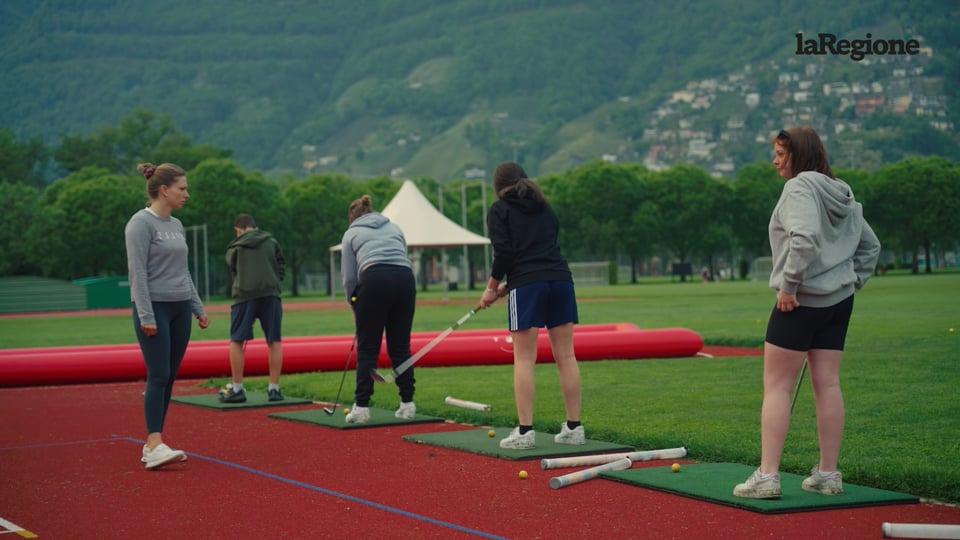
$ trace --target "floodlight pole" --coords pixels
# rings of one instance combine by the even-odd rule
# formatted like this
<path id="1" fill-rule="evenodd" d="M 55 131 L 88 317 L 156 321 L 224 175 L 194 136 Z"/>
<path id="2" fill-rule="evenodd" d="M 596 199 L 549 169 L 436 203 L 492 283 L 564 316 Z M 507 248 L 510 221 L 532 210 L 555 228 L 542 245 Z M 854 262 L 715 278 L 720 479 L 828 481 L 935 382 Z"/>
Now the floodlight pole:
<path id="1" fill-rule="evenodd" d="M 195 288 L 199 291 L 199 255 L 201 252 L 197 243 L 197 235 L 198 231 L 202 231 L 203 247 L 202 251 L 204 260 L 204 299 L 207 304 L 210 300 L 210 293 L 209 272 L 210 274 L 208 245 L 207 224 L 186 227 L 183 231 L 192 233 L 193 253 L 193 270 L 192 277 L 194 281 Z"/>
<path id="2" fill-rule="evenodd" d="M 468 247 L 465 243 L 462 247 L 463 251 L 463 259 L 465 268 L 463 272 L 464 288 L 465 294 L 469 290 L 470 278 L 470 264 L 468 251 Z M 466 189 L 467 185 L 465 183 L 461 185 L 461 213 L 462 225 L 464 229 L 468 230 L 467 225 L 466 196 Z"/>
<path id="3" fill-rule="evenodd" d="M 476 182 L 465 182 L 460 185 L 461 201 L 461 225 L 465 230 L 469 230 L 467 224 L 466 193 L 467 187 L 480 187 L 481 191 L 482 217 L 484 236 L 488 238 L 487 221 L 486 187 L 485 182 L 483 179 Z M 467 293 L 469 287 L 470 279 L 469 273 L 470 269 L 469 254 L 469 246 L 463 245 L 463 259 L 464 263 L 463 280 L 464 292 Z M 489 244 L 484 244 L 484 260 L 485 276 L 489 276 Z M 443 198 L 444 190 L 442 185 L 438 185 L 438 210 L 443 214 Z M 446 277 L 447 262 L 446 257 L 446 249 L 442 250 L 442 263 L 444 271 L 444 280 Z M 444 288 L 443 299 L 447 300 L 446 289 L 446 285 Z"/>

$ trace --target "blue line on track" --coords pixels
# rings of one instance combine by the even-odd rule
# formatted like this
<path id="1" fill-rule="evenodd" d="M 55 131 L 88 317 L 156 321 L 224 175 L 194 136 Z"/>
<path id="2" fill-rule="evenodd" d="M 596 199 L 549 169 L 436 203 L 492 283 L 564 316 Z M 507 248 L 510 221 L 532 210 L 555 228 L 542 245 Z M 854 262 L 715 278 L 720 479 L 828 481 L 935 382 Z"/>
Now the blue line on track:
<path id="1" fill-rule="evenodd" d="M 306 483 L 219 459 L 190 452 L 186 452 L 188 456 L 208 461 L 292 485 L 350 501 L 425 522 L 490 539 L 507 540 L 506 538 L 481 531 L 465 527 L 396 508 Z M 115 436 L 109 439 L 101 439 L 56 443 L 49 443 L 0 448 L 0 451 L 51 447 L 108 442 L 123 440 L 144 444 L 144 440 L 123 436 Z"/>

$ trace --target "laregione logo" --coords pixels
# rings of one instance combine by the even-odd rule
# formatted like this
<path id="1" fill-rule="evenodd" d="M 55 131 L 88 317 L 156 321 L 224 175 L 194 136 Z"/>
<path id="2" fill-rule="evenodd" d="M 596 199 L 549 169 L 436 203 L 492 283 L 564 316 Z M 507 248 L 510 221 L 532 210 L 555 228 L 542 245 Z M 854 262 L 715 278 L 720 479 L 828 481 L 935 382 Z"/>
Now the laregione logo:
<path id="1" fill-rule="evenodd" d="M 873 39 L 871 32 L 866 34 L 864 39 L 838 39 L 835 34 L 827 33 L 817 33 L 817 39 L 804 39 L 803 33 L 796 33 L 796 55 L 831 55 L 848 56 L 855 61 L 860 61 L 870 55 L 919 55 L 920 43 L 915 39 L 906 40 L 898 39 Z"/>

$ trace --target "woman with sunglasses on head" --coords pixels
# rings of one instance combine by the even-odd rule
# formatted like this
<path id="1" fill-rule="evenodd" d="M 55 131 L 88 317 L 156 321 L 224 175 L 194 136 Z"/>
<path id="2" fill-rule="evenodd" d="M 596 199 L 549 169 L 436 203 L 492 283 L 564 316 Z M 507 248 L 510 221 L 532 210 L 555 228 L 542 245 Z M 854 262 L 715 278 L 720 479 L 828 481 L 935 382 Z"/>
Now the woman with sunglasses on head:
<path id="1" fill-rule="evenodd" d="M 764 345 L 763 396 L 761 415 L 761 464 L 745 482 L 734 487 L 733 494 L 738 497 L 767 499 L 781 497 L 779 467 L 792 409 L 791 391 L 805 362 L 809 368 L 814 392 L 820 459 L 801 486 L 803 490 L 829 495 L 842 493 L 842 478 L 838 468 L 839 455 L 844 426 L 844 405 L 839 378 L 841 359 L 854 301 L 854 292 L 860 289 L 874 272 L 880 252 L 880 242 L 863 216 L 862 209 L 849 186 L 833 174 L 820 138 L 811 127 L 801 126 L 782 131 L 772 140 L 774 155 L 773 162 L 780 176 L 787 179 L 768 226 L 773 262 L 769 285 L 777 291 L 776 302 L 768 321 Z"/>

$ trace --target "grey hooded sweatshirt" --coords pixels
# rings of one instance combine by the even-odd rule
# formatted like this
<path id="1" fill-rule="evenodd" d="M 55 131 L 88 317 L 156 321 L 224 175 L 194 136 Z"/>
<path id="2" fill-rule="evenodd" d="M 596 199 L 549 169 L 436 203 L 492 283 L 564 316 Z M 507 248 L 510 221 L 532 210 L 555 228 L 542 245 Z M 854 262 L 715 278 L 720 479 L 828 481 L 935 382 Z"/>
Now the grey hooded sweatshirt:
<path id="1" fill-rule="evenodd" d="M 413 268 L 408 256 L 405 238 L 400 227 L 378 212 L 372 212 L 356 218 L 350 225 L 342 237 L 341 271 L 344 289 L 349 299 L 358 285 L 361 271 L 372 264 L 388 264 Z"/>
<path id="2" fill-rule="evenodd" d="M 856 202 L 852 191 L 846 183 L 817 172 L 806 171 L 786 182 L 769 224 L 769 237 L 773 259 L 773 266 L 769 282 L 771 288 L 796 295 L 801 306 L 814 307 L 829 307 L 845 299 L 863 286 L 875 270 L 880 251 L 880 243 L 874 232 L 863 217 L 861 204 Z"/>

